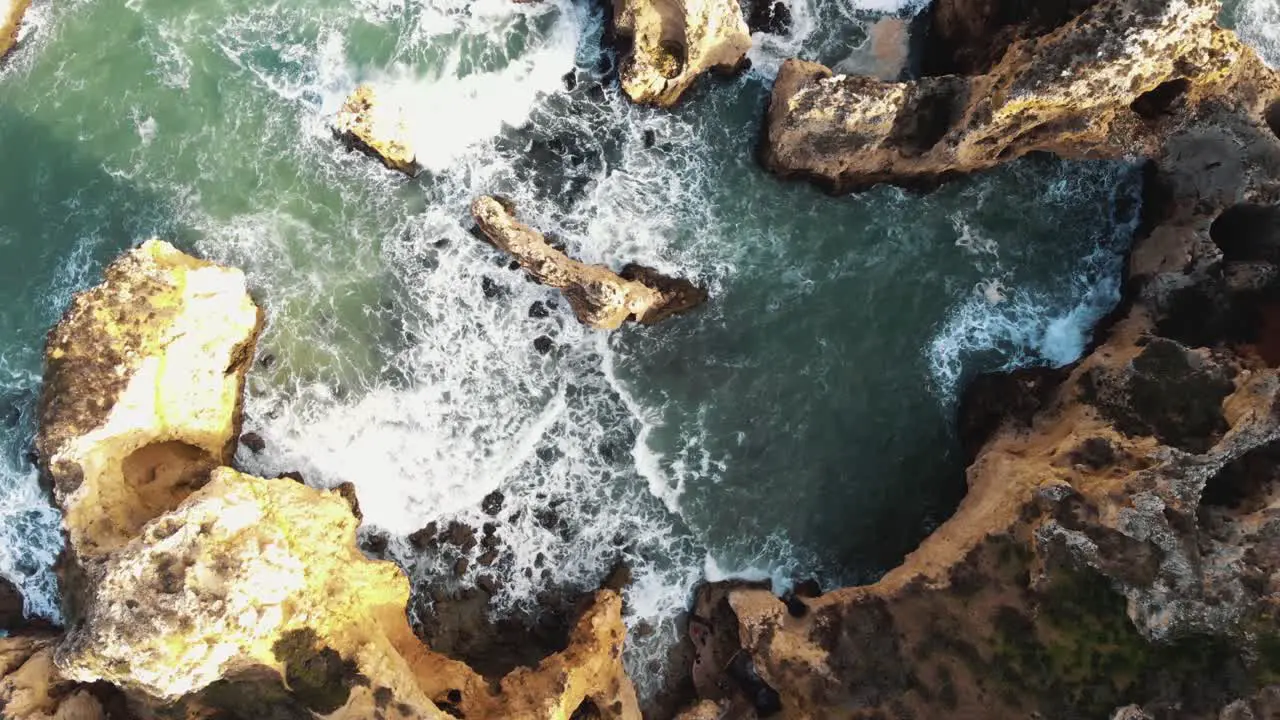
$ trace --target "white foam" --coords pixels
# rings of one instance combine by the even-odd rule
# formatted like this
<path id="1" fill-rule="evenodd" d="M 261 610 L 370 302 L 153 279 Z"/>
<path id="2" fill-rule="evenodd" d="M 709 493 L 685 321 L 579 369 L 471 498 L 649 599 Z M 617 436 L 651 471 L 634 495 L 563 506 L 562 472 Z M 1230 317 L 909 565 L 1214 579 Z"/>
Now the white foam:
<path id="1" fill-rule="evenodd" d="M 1280 67 L 1280 0 L 1235 0 L 1224 4 L 1224 18 L 1229 26 L 1233 26 L 1240 38 L 1245 42 L 1255 48 L 1266 63 L 1273 68 Z"/>

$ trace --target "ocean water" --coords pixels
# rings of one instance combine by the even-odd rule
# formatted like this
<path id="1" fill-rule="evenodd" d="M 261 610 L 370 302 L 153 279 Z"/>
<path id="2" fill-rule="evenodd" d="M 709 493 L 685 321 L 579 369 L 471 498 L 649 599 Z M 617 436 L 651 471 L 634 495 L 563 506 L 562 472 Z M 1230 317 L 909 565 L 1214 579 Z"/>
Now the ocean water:
<path id="1" fill-rule="evenodd" d="M 355 482 L 364 515 L 363 536 L 388 538 L 388 552 L 424 587 L 455 572 L 451 555 L 414 551 L 406 536 L 430 522 L 497 522 L 502 552 L 490 568 L 472 562 L 460 581 L 496 578 L 495 614 L 529 606 L 548 587 L 592 588 L 618 559 L 633 566 L 627 622 L 656 629 L 629 642 L 626 658 L 647 691 L 694 581 L 734 575 L 847 583 L 876 578 L 948 516 L 963 493 L 963 466 L 951 424 L 964 379 L 984 370 L 1074 361 L 1094 324 L 1118 300 L 1118 280 L 1137 211 L 1138 175 L 1128 164 L 1024 160 L 921 197 L 888 187 L 845 198 L 778 181 L 758 168 L 753 157 L 771 78 L 783 58 L 797 54 L 855 71 L 870 64 L 869 27 L 886 17 L 909 19 L 923 3 L 891 0 L 796 0 L 792 36 L 757 36 L 752 71 L 734 79 L 702 82 L 674 112 L 634 107 L 608 79 L 613 57 L 600 49 L 602 15 L 594 4 L 564 0 L 519 5 L 506 0 L 206 0 L 37 0 L 22 47 L 0 74 L 0 571 L 22 586 L 30 614 L 57 618 L 58 515 L 41 496 L 28 459 L 44 335 L 75 291 L 90 286 L 117 252 L 153 235 L 245 270 L 270 319 L 247 390 L 246 427 L 267 442 L 261 455 L 242 448 L 237 463 L 264 476 L 299 470 L 316 487 Z M 469 232 L 468 203 L 478 193 L 514 198 L 525 221 L 559 238 L 583 260 L 614 265 L 636 261 L 707 284 L 714 299 L 698 312 L 652 327 L 605 333 L 580 327 L 554 292 L 529 282 Z M 413 107 L 413 132 L 428 172 L 410 182 L 334 141 L 327 121 L 357 82 L 370 82 Z M 495 489 L 506 499 L 494 518 L 480 504 Z"/>

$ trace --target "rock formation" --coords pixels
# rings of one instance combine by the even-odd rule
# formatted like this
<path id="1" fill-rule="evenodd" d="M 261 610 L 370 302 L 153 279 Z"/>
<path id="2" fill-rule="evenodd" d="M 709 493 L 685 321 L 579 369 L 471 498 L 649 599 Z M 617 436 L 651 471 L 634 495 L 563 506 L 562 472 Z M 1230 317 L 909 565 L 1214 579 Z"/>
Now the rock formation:
<path id="1" fill-rule="evenodd" d="M 673 106 L 697 78 L 708 71 L 732 72 L 743 66 L 751 43 L 750 32 L 737 0 L 613 0 L 612 32 L 619 49 L 621 59 L 620 76 L 622 88 L 633 101 L 665 107 Z"/>
<path id="2" fill-rule="evenodd" d="M 1257 58 L 1229 32 L 1215 26 L 1218 0 L 1109 0 L 1091 5 L 1078 15 L 1044 35 L 1015 40 L 987 73 L 969 76 L 928 76 L 908 83 L 881 82 L 867 77 L 835 75 L 822 65 L 789 59 L 780 70 L 770 103 L 762 149 L 762 162 L 779 176 L 809 178 L 835 192 L 864 189 L 880 182 L 927 188 L 955 175 L 984 169 L 1031 152 L 1045 151 L 1069 158 L 1111 158 L 1154 155 L 1170 132 L 1195 113 L 1204 99 L 1224 95 L 1236 82 L 1253 77 Z M 986 49 L 1001 47 L 982 37 Z M 984 65 L 963 60 L 960 65 Z"/>
<path id="3" fill-rule="evenodd" d="M 16 43 L 23 18 L 30 5 L 30 0 L 0 0 L 0 62 L 13 50 Z"/>
<path id="4" fill-rule="evenodd" d="M 380 160 L 389 169 L 400 171 L 411 177 L 417 176 L 421 171 L 409 132 L 409 126 L 404 109 L 397 103 L 379 95 L 371 85 L 360 85 L 350 96 L 336 115 L 333 126 L 335 136 L 350 147 L 361 151 Z"/>
<path id="5" fill-rule="evenodd" d="M 722 656 L 743 656 L 737 678 L 758 678 L 758 685 L 720 678 L 738 701 L 767 687 L 787 718 L 915 717 L 1000 718 L 1150 717 L 1219 718 L 1271 717 L 1280 691 L 1280 524 L 1280 321 L 1280 144 L 1274 127 L 1280 80 L 1231 36 L 1204 18 L 1210 43 L 1161 44 L 1196 34 L 1180 31 L 1145 43 L 1154 56 L 1121 67 L 1082 41 L 1063 74 L 1037 60 L 1004 80 L 1009 88 L 1035 88 L 1022 112 L 1040 113 L 1046 87 L 1058 80 L 1103 94 L 1129 82 L 1140 92 L 1169 75 L 1137 71 L 1170 65 L 1187 80 L 1183 93 L 1147 95 L 1131 119 L 1101 112 L 1096 129 L 1076 123 L 1048 128 L 1068 155 L 1085 154 L 1136 133 L 1130 147 L 1151 157 L 1145 188 L 1143 228 L 1132 251 L 1125 306 L 1099 346 L 1072 368 L 983 384 L 992 393 L 1024 393 L 1024 397 L 975 399 L 966 404 L 980 415 L 962 423 L 969 433 L 990 432 L 967 473 L 969 492 L 956 513 L 898 567 L 873 585 L 839 589 L 814 598 L 778 598 L 765 589 L 726 588 L 718 611 L 698 609 Z M 1182 17 L 1205 10 L 1205 3 L 1111 1 L 1095 5 L 1077 20 L 1004 56 L 1053 48 L 1066 28 L 1083 28 L 1103 17 L 1128 18 L 1131 36 L 1148 37 L 1139 17 Z M 811 85 L 853 86 L 850 77 Z M 1082 142 L 1078 154 L 1066 144 L 1073 132 Z M 871 141 L 864 151 L 875 158 L 882 148 Z M 993 98 L 997 107 L 1016 95 Z"/>
<path id="6" fill-rule="evenodd" d="M 667 277 L 650 268 L 633 264 L 616 273 L 603 266 L 585 264 L 571 258 L 551 245 L 542 234 L 516 220 L 513 207 L 501 200 L 485 196 L 476 199 L 472 205 L 472 213 L 481 231 L 495 246 L 513 255 L 522 267 L 538 282 L 562 290 L 581 323 L 603 329 L 616 329 L 629 320 L 651 325 L 673 315 L 686 312 L 706 301 L 707 292 L 686 280 Z"/>
<path id="7" fill-rule="evenodd" d="M 27 635 L 0 638 L 0 716 L 10 720 L 116 720 L 107 716 L 99 695 L 110 692 L 107 688 L 83 686 L 63 678 L 54 666 L 53 655 L 56 637 L 44 635 Z"/>
<path id="8" fill-rule="evenodd" d="M 415 635 L 405 615 L 411 586 L 398 565 L 367 559 L 356 546 L 357 506 L 351 486 L 320 491 L 286 478 L 267 480 L 218 466 L 232 457 L 240 419 L 241 391 L 262 319 L 238 272 L 184 255 L 154 240 L 124 255 L 107 269 L 104 283 L 77 296 L 49 338 L 38 442 L 43 465 L 62 507 L 73 561 L 61 566 L 71 625 L 63 638 L 31 637 L 0 640 L 0 709 L 13 720 L 125 718 L 105 706 L 128 704 L 128 717 L 402 719 L 465 717 L 527 719 L 566 718 L 589 709 L 595 718 L 638 720 L 637 699 L 620 660 L 625 633 L 620 595 L 604 589 L 588 601 L 561 651 L 498 678 L 484 677 L 463 663 L 428 649 Z"/>
<path id="9" fill-rule="evenodd" d="M 240 426 L 241 392 L 263 319 L 249 294 L 242 272 L 193 258 L 155 239 L 123 255 L 105 270 L 105 283 L 77 295 L 47 340 L 45 380 L 40 400 L 37 446 L 41 468 L 50 481 L 64 514 L 70 548 L 81 563 L 99 559 L 136 536 L 145 523 L 175 507 L 206 480 L 210 470 L 231 460 Z"/>

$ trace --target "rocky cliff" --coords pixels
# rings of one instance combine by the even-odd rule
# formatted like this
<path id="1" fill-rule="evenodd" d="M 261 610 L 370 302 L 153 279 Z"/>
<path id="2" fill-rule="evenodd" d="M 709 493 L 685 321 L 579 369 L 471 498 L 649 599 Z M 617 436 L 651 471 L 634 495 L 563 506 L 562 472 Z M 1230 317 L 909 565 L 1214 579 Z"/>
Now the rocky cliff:
<path id="1" fill-rule="evenodd" d="M 702 694 L 723 708 L 735 701 L 790 718 L 898 717 L 903 718 L 1273 718 L 1280 675 L 1280 585 L 1280 472 L 1280 338 L 1275 320 L 1280 288 L 1280 145 L 1274 129 L 1280 82 L 1250 51 L 1212 23 L 1211 3 L 1110 1 L 1097 4 L 1044 37 L 1017 41 L 986 79 L 940 78 L 929 82 L 994 83 L 991 98 L 970 102 L 933 148 L 904 164 L 878 140 L 843 145 L 825 179 L 854 185 L 874 177 L 901 183 L 975 168 L 966 158 L 1007 159 L 1032 146 L 1074 156 L 1128 152 L 1148 155 L 1142 227 L 1131 254 L 1125 303 L 1093 352 L 1070 368 L 983 386 L 989 394 L 966 403 L 983 417 L 963 425 L 989 429 L 967 474 L 969 492 L 954 516 L 878 583 L 807 597 L 751 588 L 711 588 L 698 612 L 709 658 L 739 657 L 739 664 Z M 851 96 L 864 108 L 873 95 L 862 78 L 830 78 L 822 69 L 793 64 L 787 82 L 805 69 L 800 91 L 780 85 L 784 116 L 813 118 L 825 106 L 830 129 Z M 903 98 L 921 86 L 881 86 L 890 125 Z M 1110 17 L 1119 45 L 1080 32 Z M 1062 114 L 1073 97 L 1091 110 L 1093 123 Z M 987 146 L 1013 150 L 966 155 L 960 150 Z M 1054 47 L 1073 49 L 1050 65 Z"/>
<path id="2" fill-rule="evenodd" d="M 621 57 L 620 77 L 622 88 L 633 101 L 665 107 L 673 106 L 698 78 L 709 71 L 728 73 L 744 67 L 746 55 L 751 46 L 750 33 L 739 2 L 732 0 L 613 0 L 611 33 Z"/>
<path id="3" fill-rule="evenodd" d="M 770 100 L 762 148 L 762 162 L 778 175 L 811 179 L 834 192 L 863 189 L 881 182 L 927 188 L 956 175 L 984 169 L 1032 152 L 1048 152 L 1069 158 L 1151 157 L 1160 151 L 1165 138 L 1217 98 L 1236 94 L 1235 85 L 1258 80 L 1257 57 L 1232 34 L 1216 26 L 1218 0 L 1097 2 L 1045 35 L 1014 40 L 983 74 L 927 76 L 910 82 L 885 82 L 862 76 L 838 76 L 819 64 L 789 59 L 781 69 Z M 957 53 L 975 45 L 989 53 L 1001 47 L 989 38 L 973 37 Z M 947 12 L 952 3 L 943 3 L 937 13 Z"/>
<path id="4" fill-rule="evenodd" d="M 407 621 L 408 579 L 396 564 L 368 559 L 355 546 L 357 519 L 351 492 L 316 490 L 288 479 L 259 479 L 219 465 L 232 457 L 239 426 L 242 386 L 262 318 L 239 272 L 193 258 L 152 240 L 109 266 L 104 283 L 77 296 L 49 338 L 38 444 L 42 467 L 64 512 L 71 558 L 61 568 L 70 624 L 63 637 L 21 636 L 0 641 L 0 710 L 6 719 L 191 718 L 510 718 L 534 720 L 580 716 L 632 720 L 640 717 L 634 690 L 620 660 L 625 631 L 619 594 L 605 589 L 587 599 L 561 650 L 500 677 L 487 677 L 421 643 Z"/>
<path id="5" fill-rule="evenodd" d="M 145 523 L 170 510 L 206 481 L 210 470 L 231 460 L 239 432 L 241 393 L 263 319 L 240 271 L 193 258 L 162 242 L 152 240 L 125 254 L 107 268 L 105 283 L 77 295 L 47 340 L 45 377 L 39 407 L 39 428 L 36 443 L 40 464 L 64 512 L 70 547 L 80 562 L 90 562 L 105 556 L 137 535 Z"/>
<path id="6" fill-rule="evenodd" d="M 589 265 L 573 259 L 550 244 L 542 234 L 518 221 L 510 204 L 493 197 L 479 197 L 472 203 L 472 213 L 480 231 L 498 248 L 513 255 L 518 263 L 538 282 L 561 290 L 580 321 L 584 324 L 603 329 L 616 329 L 629 320 L 647 324 L 654 324 L 673 315 L 689 311 L 707 301 L 707 292 L 687 280 L 667 277 L 648 267 L 630 264 L 617 273 L 603 266 Z"/>

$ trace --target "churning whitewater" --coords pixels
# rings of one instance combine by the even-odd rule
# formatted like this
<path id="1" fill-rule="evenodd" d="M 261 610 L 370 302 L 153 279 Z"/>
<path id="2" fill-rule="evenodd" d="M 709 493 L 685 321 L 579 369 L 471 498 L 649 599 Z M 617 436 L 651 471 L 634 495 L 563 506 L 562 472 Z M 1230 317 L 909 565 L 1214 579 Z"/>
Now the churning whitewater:
<path id="1" fill-rule="evenodd" d="M 1138 209 L 1139 178 L 1127 164 L 1029 160 L 916 197 L 889 187 L 838 199 L 769 177 L 752 160 L 770 80 L 783 58 L 798 54 L 853 72 L 876 72 L 885 59 L 871 49 L 872 25 L 888 17 L 909 20 L 922 1 L 797 1 L 789 36 L 756 35 L 748 74 L 701 84 L 673 112 L 636 107 L 619 95 L 596 4 L 556 0 L 525 4 L 502 0 L 213 0 L 195 5 L 170 0 L 37 1 L 23 44 L 0 75 L 0 285 L 8 294 L 0 317 L 3 462 L 0 466 L 0 573 L 24 588 L 29 614 L 58 617 L 53 562 L 61 546 L 58 515 L 43 498 L 29 456 L 44 335 L 75 291 L 89 287 L 119 250 L 155 235 L 245 271 L 270 320 L 247 390 L 245 430 L 262 437 L 260 451 L 242 444 L 237 461 L 254 474 L 299 473 L 315 487 L 354 482 L 364 516 L 362 540 L 406 567 L 420 592 L 434 585 L 492 580 L 496 615 L 534 606 L 547 588 L 592 588 L 620 560 L 633 568 L 627 600 L 628 663 L 642 690 L 652 690 L 692 585 L 701 577 L 767 576 L 782 584 L 816 573 L 826 583 L 864 581 L 889 567 L 952 511 L 963 490 L 963 467 L 949 423 L 962 381 L 983 370 L 1075 361 L 1093 325 L 1113 307 Z M 708 285 L 710 305 L 660 326 L 605 333 L 580 327 L 556 293 L 533 283 L 469 231 L 471 198 L 493 192 L 513 199 L 524 221 L 565 243 L 575 258 L 616 267 L 631 260 Z M 370 83 L 408 107 L 424 175 L 411 183 L 335 141 L 328 123 L 357 83 Z M 460 563 L 455 549 L 421 549 L 408 540 L 421 527 L 493 523 L 501 543 L 490 563 Z M 1261 10 L 1240 17 L 1277 25 Z M 101 42 L 105 27 L 128 42 Z"/>

